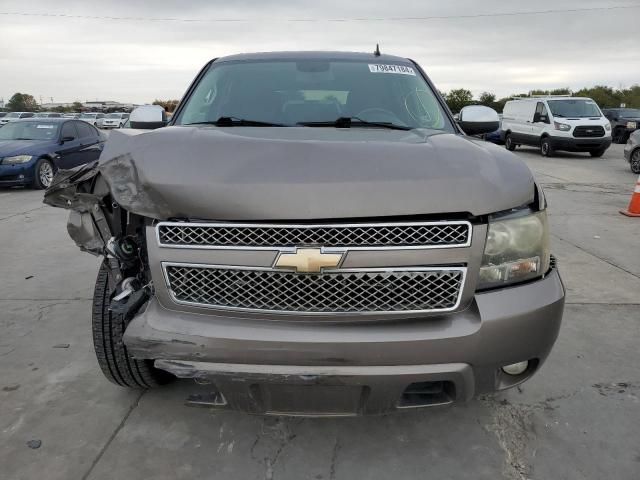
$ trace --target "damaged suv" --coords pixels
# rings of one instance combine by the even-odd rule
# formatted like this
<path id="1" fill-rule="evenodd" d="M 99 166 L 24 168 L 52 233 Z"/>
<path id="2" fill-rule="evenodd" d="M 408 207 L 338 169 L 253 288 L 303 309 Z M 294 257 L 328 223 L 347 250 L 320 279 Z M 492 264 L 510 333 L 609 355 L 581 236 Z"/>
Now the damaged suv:
<path id="1" fill-rule="evenodd" d="M 211 384 L 210 404 L 259 414 L 334 415 L 371 414 L 464 401 L 480 393 L 508 389 L 530 378 L 541 366 L 557 338 L 564 306 L 564 289 L 550 252 L 545 198 L 527 166 L 512 153 L 471 136 L 494 131 L 499 123 L 496 112 L 480 105 L 464 108 L 457 123 L 423 70 L 412 60 L 377 53 L 285 53 L 242 54 L 210 61 L 196 77 L 167 127 L 152 130 L 134 111 L 130 129 L 113 131 L 98 162 L 73 170 L 59 172 L 45 196 L 46 203 L 71 210 L 68 231 L 81 249 L 105 258 L 96 282 L 92 321 L 95 347 L 102 371 L 112 382 L 129 387 L 156 387 L 178 376 Z"/>

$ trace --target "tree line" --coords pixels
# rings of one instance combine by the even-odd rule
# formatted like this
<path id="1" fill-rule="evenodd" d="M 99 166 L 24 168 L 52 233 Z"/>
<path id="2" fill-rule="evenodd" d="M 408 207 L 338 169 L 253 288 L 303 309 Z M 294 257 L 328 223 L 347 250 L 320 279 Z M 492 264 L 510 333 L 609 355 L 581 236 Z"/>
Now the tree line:
<path id="1" fill-rule="evenodd" d="M 607 86 L 597 86 L 573 91 L 568 88 L 562 88 L 550 90 L 533 90 L 527 93 L 515 94 L 508 97 L 497 99 L 496 95 L 490 92 L 484 92 L 475 100 L 471 91 L 463 88 L 459 89 L 454 89 L 448 92 L 441 92 L 450 109 L 455 113 L 459 112 L 464 106 L 473 105 L 486 105 L 501 113 L 506 102 L 515 97 L 527 97 L 533 95 L 570 95 L 580 97 L 588 97 L 592 99 L 602 108 L 616 108 L 624 104 L 629 108 L 640 108 L 640 85 L 634 85 L 628 88 L 615 89 Z"/>
<path id="2" fill-rule="evenodd" d="M 506 102 L 514 97 L 526 97 L 532 95 L 571 95 L 581 97 L 588 97 L 592 99 L 602 108 L 611 108 L 620 107 L 623 103 L 629 108 L 640 108 L 640 85 L 634 85 L 628 88 L 620 88 L 616 89 L 606 86 L 597 86 L 573 91 L 568 88 L 562 88 L 550 90 L 533 90 L 527 93 L 517 94 L 498 99 L 495 94 L 487 91 L 481 93 L 479 97 L 475 100 L 471 91 L 463 88 L 450 90 L 449 92 L 441 92 L 450 109 L 455 113 L 459 112 L 464 106 L 473 105 L 486 105 L 501 113 Z M 9 111 L 24 111 L 28 112 L 41 110 L 33 95 L 22 93 L 15 93 L 4 107 Z M 155 99 L 153 104 L 162 106 L 168 112 L 173 112 L 179 103 L 178 99 L 165 100 Z M 61 113 L 82 111 L 82 102 L 76 101 L 70 107 L 59 106 L 52 109 Z"/>

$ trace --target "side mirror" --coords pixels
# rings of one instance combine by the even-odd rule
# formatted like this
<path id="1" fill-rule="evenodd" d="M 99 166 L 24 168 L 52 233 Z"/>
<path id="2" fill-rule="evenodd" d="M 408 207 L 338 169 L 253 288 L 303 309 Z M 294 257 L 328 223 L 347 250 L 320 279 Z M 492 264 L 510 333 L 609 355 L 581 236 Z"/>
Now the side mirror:
<path id="1" fill-rule="evenodd" d="M 166 114 L 165 109 L 158 105 L 143 105 L 133 110 L 129 118 L 129 122 L 132 129 L 154 129 L 164 127 L 167 123 Z"/>
<path id="2" fill-rule="evenodd" d="M 479 105 L 473 105 L 471 106 L 466 106 L 460 111 L 458 123 L 464 132 L 468 135 L 475 135 L 494 132 L 499 129 L 500 124 L 497 112 L 491 108 Z"/>
<path id="3" fill-rule="evenodd" d="M 74 141 L 75 139 L 75 137 L 71 136 L 66 136 L 61 139 L 61 144 L 63 144 L 67 142 Z"/>

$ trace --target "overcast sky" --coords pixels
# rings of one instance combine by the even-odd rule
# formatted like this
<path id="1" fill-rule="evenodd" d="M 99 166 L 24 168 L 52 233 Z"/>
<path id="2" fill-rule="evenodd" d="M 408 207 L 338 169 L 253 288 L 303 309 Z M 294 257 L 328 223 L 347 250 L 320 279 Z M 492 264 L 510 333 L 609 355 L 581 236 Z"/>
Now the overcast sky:
<path id="1" fill-rule="evenodd" d="M 372 51 L 378 41 L 383 52 L 410 57 L 422 65 L 440 90 L 465 87 L 477 94 L 487 89 L 501 96 L 541 88 L 593 86 L 600 83 L 616 87 L 640 83 L 640 56 L 637 45 L 640 8 L 492 17 L 400 20 L 396 17 L 454 16 L 548 10 L 632 6 L 640 6 L 640 0 L 482 0 L 376 0 L 151 0 L 146 2 L 127 0 L 0 0 L 0 96 L 6 101 L 16 91 L 29 93 L 44 101 L 103 100 L 144 103 L 160 98 L 180 98 L 195 74 L 211 58 L 238 52 L 284 50 L 341 50 Z M 116 20 L 81 18 L 5 15 L 19 13 L 114 17 L 138 17 L 146 20 Z M 155 21 L 161 17 L 201 21 Z M 223 19 L 246 20 L 225 22 L 213 21 Z M 341 23 L 330 19 L 353 19 Z"/>

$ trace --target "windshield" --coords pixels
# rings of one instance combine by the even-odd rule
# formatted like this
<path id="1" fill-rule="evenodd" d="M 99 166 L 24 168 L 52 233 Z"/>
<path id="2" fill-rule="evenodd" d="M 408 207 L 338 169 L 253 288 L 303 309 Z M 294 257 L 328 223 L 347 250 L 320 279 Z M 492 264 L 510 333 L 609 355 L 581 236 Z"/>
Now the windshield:
<path id="1" fill-rule="evenodd" d="M 11 113 L 10 113 L 5 117 L 10 118 L 19 118 L 20 114 L 19 112 L 13 112 Z"/>
<path id="2" fill-rule="evenodd" d="M 122 114 L 120 113 L 110 113 L 105 116 L 105 118 L 121 118 Z"/>
<path id="3" fill-rule="evenodd" d="M 640 109 L 623 109 L 618 112 L 618 116 L 625 118 L 640 118 Z"/>
<path id="4" fill-rule="evenodd" d="M 81 115 L 80 118 L 95 118 L 97 114 L 93 113 L 94 114 L 87 113 L 85 113 Z"/>
<path id="5" fill-rule="evenodd" d="M 52 140 L 57 138 L 59 124 L 50 122 L 27 122 L 22 121 L 18 122 L 8 123 L 0 128 L 0 140 Z"/>
<path id="6" fill-rule="evenodd" d="M 213 62 L 190 96 L 174 124 L 181 125 L 204 122 L 213 122 L 222 117 L 294 126 L 301 123 L 318 122 L 333 122 L 342 117 L 353 117 L 366 122 L 386 123 L 414 128 L 426 128 L 455 132 L 433 92 L 417 70 L 408 64 L 382 65 L 359 61 L 293 60 L 289 61 Z"/>
<path id="7" fill-rule="evenodd" d="M 596 103 L 592 100 L 587 99 L 583 100 L 579 99 L 566 99 L 562 100 L 552 100 L 548 101 L 549 106 L 551 111 L 554 116 L 563 117 L 601 117 L 601 113 Z"/>

